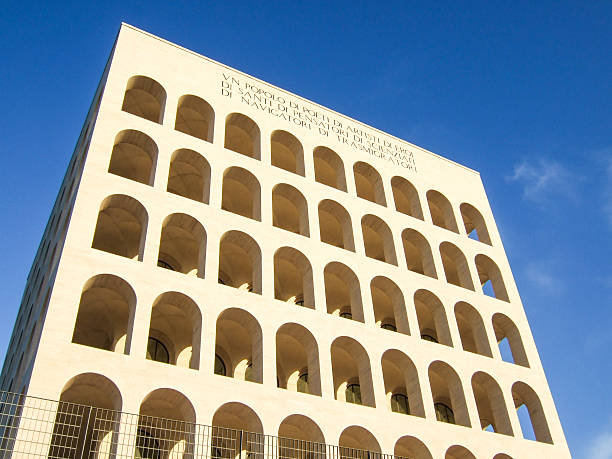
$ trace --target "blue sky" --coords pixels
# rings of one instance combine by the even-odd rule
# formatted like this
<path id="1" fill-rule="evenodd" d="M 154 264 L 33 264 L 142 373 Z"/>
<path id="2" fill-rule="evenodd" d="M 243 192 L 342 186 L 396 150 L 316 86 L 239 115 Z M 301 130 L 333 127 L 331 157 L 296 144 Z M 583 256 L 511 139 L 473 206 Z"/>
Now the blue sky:
<path id="1" fill-rule="evenodd" d="M 2 97 L 0 149 L 5 166 L 1 168 L 0 238 L 4 262 L 0 267 L 0 297 L 4 319 L 0 324 L 0 353 L 4 355 L 28 272 L 71 153 L 121 20 L 129 23 L 480 171 L 520 290 L 570 447 L 576 458 L 612 459 L 612 360 L 607 353 L 612 347 L 612 270 L 610 266 L 612 225 L 612 103 L 610 79 L 612 72 L 612 2 L 594 0 L 589 2 L 544 1 L 536 2 L 301 2 L 99 2 L 87 6 L 84 2 L 3 3 L 0 24 L 1 55 L 0 90 Z"/>

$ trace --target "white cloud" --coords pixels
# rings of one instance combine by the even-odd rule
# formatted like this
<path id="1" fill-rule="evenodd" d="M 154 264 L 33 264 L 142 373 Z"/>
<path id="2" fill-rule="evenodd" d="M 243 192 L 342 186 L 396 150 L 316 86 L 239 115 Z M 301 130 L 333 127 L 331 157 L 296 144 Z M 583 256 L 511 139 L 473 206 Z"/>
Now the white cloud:
<path id="1" fill-rule="evenodd" d="M 527 264 L 525 271 L 528 279 L 541 289 L 549 293 L 559 293 L 562 289 L 563 284 L 557 279 L 554 276 L 551 272 L 550 262 L 532 262 Z"/>
<path id="2" fill-rule="evenodd" d="M 576 177 L 564 166 L 560 163 L 556 161 L 541 158 L 536 161 L 523 160 L 522 162 L 514 166 L 513 174 L 506 179 L 510 181 L 515 181 L 521 184 L 523 188 L 523 198 L 537 203 L 542 204 L 559 195 L 568 198 L 575 199 L 574 184 Z"/>
<path id="3" fill-rule="evenodd" d="M 612 432 L 603 432 L 596 436 L 588 447 L 587 452 L 587 457 L 591 459 L 612 459 Z"/>

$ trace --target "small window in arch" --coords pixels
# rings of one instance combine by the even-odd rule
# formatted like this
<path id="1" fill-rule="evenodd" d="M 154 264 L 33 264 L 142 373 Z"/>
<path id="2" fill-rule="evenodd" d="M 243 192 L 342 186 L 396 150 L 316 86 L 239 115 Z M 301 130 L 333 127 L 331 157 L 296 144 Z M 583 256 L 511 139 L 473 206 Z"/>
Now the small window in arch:
<path id="1" fill-rule="evenodd" d="M 437 401 L 434 405 L 436 415 L 436 419 L 441 422 L 447 422 L 445 423 L 455 424 L 454 414 L 451 408 L 445 404 Z"/>
<path id="2" fill-rule="evenodd" d="M 135 458 L 152 459 L 159 459 L 161 456 L 161 451 L 160 447 L 159 442 L 154 436 L 145 429 L 139 428 L 137 432 Z"/>
<path id="3" fill-rule="evenodd" d="M 170 270 L 175 271 L 177 270 L 173 268 L 171 264 L 161 259 L 159 259 L 156 266 L 164 268 Z"/>
<path id="4" fill-rule="evenodd" d="M 219 355 L 215 354 L 215 360 L 214 373 L 218 375 L 226 376 L 227 375 L 226 370 L 226 366 L 224 362 Z"/>
<path id="5" fill-rule="evenodd" d="M 340 313 L 339 316 L 346 319 L 352 319 L 352 313 L 349 311 L 344 311 Z"/>
<path id="6" fill-rule="evenodd" d="M 249 362 L 247 367 L 245 371 L 245 380 L 248 381 L 254 381 L 253 376 L 253 369 L 252 362 Z"/>
<path id="7" fill-rule="evenodd" d="M 405 414 L 410 414 L 409 404 L 407 396 L 403 394 L 400 393 L 391 395 L 391 410 L 398 413 Z"/>
<path id="8" fill-rule="evenodd" d="M 388 321 L 384 321 L 381 325 L 381 328 L 386 330 L 395 331 L 393 332 L 397 331 L 397 328 L 395 324 L 390 321 L 386 320 Z"/>
<path id="9" fill-rule="evenodd" d="M 170 360 L 168 351 L 166 347 L 162 342 L 155 338 L 149 336 L 148 340 L 147 353 L 147 359 L 156 361 L 164 363 L 169 363 Z"/>
<path id="10" fill-rule="evenodd" d="M 297 382 L 297 391 L 300 392 L 305 393 L 309 393 L 308 377 L 308 373 L 305 372 L 301 374 L 300 375 Z"/>
<path id="11" fill-rule="evenodd" d="M 346 389 L 346 401 L 350 403 L 358 404 L 362 404 L 361 393 L 359 384 L 349 384 Z"/>
<path id="12" fill-rule="evenodd" d="M 424 340 L 436 343 L 438 343 L 438 340 L 434 337 L 428 334 L 422 334 L 421 337 Z"/>

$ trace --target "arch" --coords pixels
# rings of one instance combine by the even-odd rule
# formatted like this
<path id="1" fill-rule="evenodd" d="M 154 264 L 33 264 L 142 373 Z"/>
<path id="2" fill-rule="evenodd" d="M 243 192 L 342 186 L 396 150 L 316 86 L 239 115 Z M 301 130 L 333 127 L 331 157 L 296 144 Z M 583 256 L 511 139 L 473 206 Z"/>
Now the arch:
<path id="1" fill-rule="evenodd" d="M 93 248 L 125 257 L 142 261 L 148 218 L 147 212 L 140 202 L 127 195 L 116 194 L 105 198 L 100 207 L 97 220 L 92 244 Z"/>
<path id="2" fill-rule="evenodd" d="M 166 388 L 160 388 L 149 393 L 143 400 L 140 406 L 135 450 L 135 457 L 191 457 L 195 449 L 196 417 L 194 407 L 186 396 L 177 390 Z"/>
<path id="3" fill-rule="evenodd" d="M 376 323 L 379 327 L 405 334 L 410 334 L 404 298 L 402 293 L 398 286 L 391 280 L 383 276 L 376 276 L 370 283 L 370 289 L 374 311 L 374 316 Z"/>
<path id="4" fill-rule="evenodd" d="M 476 457 L 468 450 L 464 447 L 459 445 L 454 445 L 447 450 L 445 455 L 445 459 L 476 459 Z"/>
<path id="5" fill-rule="evenodd" d="M 122 398 L 120 391 L 112 381 L 103 375 L 95 373 L 82 373 L 72 378 L 64 385 L 57 407 L 48 457 L 69 457 L 76 451 L 83 452 L 88 458 L 90 454 L 97 453 L 100 457 L 114 453 L 116 448 Z"/>
<path id="6" fill-rule="evenodd" d="M 307 393 L 320 396 L 321 392 L 320 367 L 318 345 L 312 333 L 302 326 L 295 323 L 287 323 L 278 328 L 276 335 L 276 362 L 278 387 L 294 391 Z M 300 377 L 305 383 L 300 384 Z"/>
<path id="7" fill-rule="evenodd" d="M 414 293 L 414 300 L 420 334 L 423 339 L 435 342 L 449 346 L 452 346 L 452 342 L 445 309 L 440 300 L 432 293 L 424 289 L 420 289 Z"/>
<path id="8" fill-rule="evenodd" d="M 429 380 L 434 404 L 442 403 L 451 409 L 454 416 L 454 422 L 448 419 L 444 420 L 438 418 L 439 421 L 445 422 L 449 422 L 468 427 L 471 426 L 464 393 L 461 381 L 458 375 L 452 367 L 446 363 L 438 360 L 433 362 L 429 365 L 428 372 Z"/>
<path id="9" fill-rule="evenodd" d="M 412 360 L 401 351 L 394 349 L 389 349 L 382 355 L 381 362 L 385 391 L 387 396 L 388 408 L 392 411 L 396 411 L 392 403 L 392 396 L 396 394 L 400 394 L 407 397 L 407 414 L 421 417 L 425 417 L 425 413 L 423 403 L 417 369 Z"/>
<path id="10" fill-rule="evenodd" d="M 179 98 L 177 109 L 175 125 L 175 130 L 182 132 L 195 137 L 209 142 L 213 142 L 214 116 L 214 111 L 210 104 L 201 98 L 194 95 L 184 95 Z"/>
<path id="11" fill-rule="evenodd" d="M 397 259 L 393 239 L 393 235 L 387 224 L 380 218 L 370 214 L 366 214 L 361 220 L 362 229 L 366 256 L 398 266 L 397 265 Z"/>
<path id="12" fill-rule="evenodd" d="M 255 159 L 261 160 L 260 143 L 260 130 L 256 123 L 251 118 L 239 113 L 231 113 L 226 117 L 225 132 L 225 139 L 224 146 L 225 148 Z"/>
<path id="13" fill-rule="evenodd" d="M 332 370 L 333 377 L 335 398 L 338 400 L 375 407 L 372 377 L 370 363 L 368 355 L 366 351 L 358 342 L 351 338 L 342 336 L 335 339 L 332 343 L 331 348 Z M 351 400 L 347 400 L 347 389 L 352 385 L 357 385 L 359 389 L 360 395 Z"/>
<path id="14" fill-rule="evenodd" d="M 470 290 L 474 290 L 474 286 L 472 280 L 470 271 L 465 256 L 458 247 L 449 242 L 442 242 L 440 245 L 440 252 L 446 279 L 447 282 Z"/>
<path id="15" fill-rule="evenodd" d="M 412 183 L 402 177 L 394 176 L 391 180 L 391 184 L 395 205 L 397 211 L 421 220 L 424 220 L 422 209 L 418 192 Z"/>
<path id="16" fill-rule="evenodd" d="M 274 276 L 275 298 L 279 300 L 284 301 L 314 309 L 315 303 L 313 277 L 311 264 L 305 256 L 297 250 L 289 247 L 281 247 L 275 252 L 274 259 Z"/>
<path id="17" fill-rule="evenodd" d="M 424 443 L 415 437 L 411 436 L 404 436 L 397 440 L 394 450 L 394 456 L 403 458 L 418 459 L 433 459 L 433 457 Z"/>
<path id="18" fill-rule="evenodd" d="M 480 371 L 473 374 L 471 381 L 472 389 L 482 429 L 492 428 L 494 432 L 507 435 L 513 435 L 513 433 L 504 398 L 501 389 L 495 380 L 488 374 Z"/>
<path id="19" fill-rule="evenodd" d="M 386 202 L 383 183 L 380 174 L 370 165 L 364 162 L 359 161 L 354 164 L 353 169 L 356 191 L 357 196 L 386 207 Z"/>
<path id="20" fill-rule="evenodd" d="M 225 170 L 223 177 L 222 194 L 222 209 L 254 220 L 261 221 L 261 188 L 259 182 L 254 175 L 249 172 L 245 169 L 238 167 L 230 167 Z"/>
<path id="21" fill-rule="evenodd" d="M 132 328 L 136 303 L 136 296 L 131 286 L 121 278 L 110 274 L 100 274 L 89 279 L 84 285 L 81 295 L 72 340 L 75 343 L 115 352 L 129 354 L 131 345 Z"/>
<path id="22" fill-rule="evenodd" d="M 169 171 L 167 191 L 199 202 L 209 204 L 210 184 L 211 170 L 208 161 L 201 155 L 193 150 L 185 149 L 181 149 L 175 151 L 172 155 Z"/>
<path id="23" fill-rule="evenodd" d="M 378 442 L 372 433 L 368 430 L 360 426 L 353 425 L 344 429 L 340 435 L 338 443 L 341 457 L 356 458 L 361 458 L 366 457 L 361 451 L 368 451 L 380 454 L 381 450 Z"/>
<path id="24" fill-rule="evenodd" d="M 163 344 L 168 352 L 168 363 L 182 367 L 195 369 L 199 369 L 200 344 L 202 324 L 201 312 L 197 304 L 188 296 L 178 292 L 166 292 L 157 297 L 152 306 L 149 333 L 149 337 Z M 148 347 L 147 352 L 147 359 L 156 360 L 153 351 Z"/>
<path id="25" fill-rule="evenodd" d="M 311 457 L 324 458 L 326 453 L 326 447 L 323 433 L 318 425 L 311 418 L 298 414 L 293 414 L 286 417 L 281 423 L 278 430 L 278 457 L 285 459 L 297 459 Z"/>
<path id="26" fill-rule="evenodd" d="M 320 235 L 321 241 L 331 245 L 355 252 L 355 248 L 351 218 L 346 209 L 336 202 L 328 199 L 320 201 L 318 208 Z"/>
<path id="27" fill-rule="evenodd" d="M 315 180 L 320 183 L 324 184 L 342 191 L 347 191 L 346 179 L 343 161 L 337 153 L 327 147 L 319 146 L 314 149 L 313 155 L 315 174 Z"/>
<path id="28" fill-rule="evenodd" d="M 531 425 L 536 441 L 552 444 L 553 442 L 546 418 L 544 409 L 538 396 L 534 390 L 528 385 L 520 381 L 516 381 L 512 387 L 512 395 L 515 407 L 518 410 L 522 405 L 526 406 L 528 412 Z M 523 431 L 523 437 L 525 437 L 525 432 Z"/>
<path id="29" fill-rule="evenodd" d="M 364 322 L 363 308 L 361 292 L 358 278 L 350 268 L 343 264 L 338 262 L 331 262 L 324 268 L 324 277 L 327 312 L 331 314 L 343 316 L 348 313 L 351 319 Z"/>
<path id="30" fill-rule="evenodd" d="M 485 255 L 480 254 L 475 256 L 475 262 L 480 282 L 483 289 L 483 293 L 509 303 L 510 300 L 499 268 L 492 259 Z M 490 280 L 492 294 L 488 291 L 486 285 Z"/>
<path id="31" fill-rule="evenodd" d="M 454 311 L 463 349 L 466 351 L 480 354 L 489 357 L 493 357 L 484 325 L 483 319 L 475 308 L 466 302 L 458 302 L 455 306 Z"/>
<path id="32" fill-rule="evenodd" d="M 216 336 L 215 353 L 223 358 L 227 371 L 227 376 L 237 379 L 259 383 L 263 383 L 262 329 L 257 320 L 245 310 L 237 308 L 231 308 L 223 311 L 216 320 Z"/>
<path id="33" fill-rule="evenodd" d="M 211 457 L 216 458 L 233 459 L 239 457 L 263 457 L 264 447 L 263 425 L 260 419 L 253 409 L 243 403 L 235 402 L 229 402 L 218 408 L 213 416 L 211 434 Z"/>
<path id="34" fill-rule="evenodd" d="M 131 77 L 128 81 L 125 92 L 122 106 L 122 110 L 132 114 L 157 123 L 162 124 L 163 120 L 163 116 L 166 100 L 166 92 L 162 86 L 156 81 L 146 76 L 138 75 Z"/>
<path id="35" fill-rule="evenodd" d="M 220 283 L 236 288 L 261 294 L 262 274 L 261 251 L 255 240 L 245 233 L 240 231 L 227 231 L 221 238 L 219 253 L 219 271 L 218 278 Z"/>
<path id="36" fill-rule="evenodd" d="M 304 155 L 304 151 L 301 143 L 295 136 L 284 130 L 274 130 L 271 135 L 271 165 L 305 177 Z"/>
<path id="37" fill-rule="evenodd" d="M 437 276 L 431 248 L 426 238 L 416 230 L 408 228 L 401 233 L 405 257 L 408 269 L 411 271 L 428 276 L 433 278 L 437 278 Z"/>
<path id="38" fill-rule="evenodd" d="M 482 214 L 473 206 L 467 203 L 462 203 L 460 206 L 460 211 L 464 224 L 465 229 L 468 236 L 486 244 L 492 245 L 489 233 Z"/>
<path id="39" fill-rule="evenodd" d="M 111 155 L 108 172 L 134 181 L 148 185 L 153 185 L 158 153 L 158 148 L 154 141 L 148 136 L 140 131 L 132 130 L 123 130 L 116 135 Z"/>
<path id="40" fill-rule="evenodd" d="M 440 227 L 454 232 L 459 233 L 458 227 L 456 221 L 452 207 L 449 200 L 441 193 L 435 190 L 429 190 L 426 195 L 433 224 Z"/>
<path id="41" fill-rule="evenodd" d="M 508 455 L 503 453 L 499 453 L 494 456 L 493 459 L 513 459 L 512 457 Z"/>
<path id="42" fill-rule="evenodd" d="M 529 363 L 519 330 L 512 320 L 503 314 L 497 313 L 492 316 L 492 322 L 496 340 L 501 347 L 504 341 L 507 342 L 512 358 L 512 363 L 523 366 L 529 367 Z"/>
<path id="43" fill-rule="evenodd" d="M 206 232 L 200 222 L 187 214 L 179 213 L 175 213 L 170 215 L 163 220 L 158 257 L 158 266 L 182 273 L 204 278 L 204 272 L 206 252 Z"/>
<path id="44" fill-rule="evenodd" d="M 294 187 L 284 183 L 280 183 L 275 186 L 272 191 L 272 204 L 273 226 L 305 236 L 309 236 L 308 206 L 303 194 Z"/>

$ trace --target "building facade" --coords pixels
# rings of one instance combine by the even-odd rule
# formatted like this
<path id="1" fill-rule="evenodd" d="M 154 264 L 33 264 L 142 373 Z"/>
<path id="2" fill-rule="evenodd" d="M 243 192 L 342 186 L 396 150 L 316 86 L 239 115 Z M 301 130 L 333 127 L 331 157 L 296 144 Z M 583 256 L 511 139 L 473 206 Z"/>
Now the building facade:
<path id="1" fill-rule="evenodd" d="M 2 448 L 17 457 L 194 457 L 233 458 L 242 454 L 294 458 L 322 456 L 361 457 L 384 454 L 420 459 L 571 457 L 479 173 L 242 73 L 124 24 L 121 28 L 75 150 L 29 276 L 1 377 L 5 410 Z M 522 426 L 516 410 L 527 413 Z"/>

